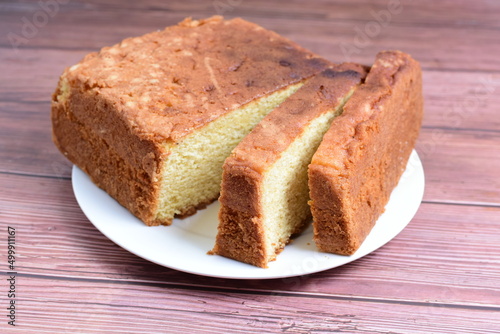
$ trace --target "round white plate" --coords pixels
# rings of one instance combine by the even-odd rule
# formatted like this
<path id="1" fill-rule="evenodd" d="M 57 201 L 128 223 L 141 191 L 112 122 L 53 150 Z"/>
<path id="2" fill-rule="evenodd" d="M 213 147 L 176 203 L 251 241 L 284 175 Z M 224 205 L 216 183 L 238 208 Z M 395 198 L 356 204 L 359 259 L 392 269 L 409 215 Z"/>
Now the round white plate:
<path id="1" fill-rule="evenodd" d="M 374 251 L 395 237 L 413 218 L 423 198 L 424 186 L 424 174 L 422 165 L 417 153 L 413 151 L 405 171 L 398 185 L 394 190 L 384 213 L 380 217 L 373 229 L 357 252 L 351 256 L 343 256 L 318 252 L 312 239 L 313 234 L 311 226 L 290 244 L 278 255 L 277 260 L 270 263 L 267 270 L 215 255 L 208 255 L 207 252 L 212 249 L 217 231 L 219 202 L 215 202 L 191 217 L 184 219 L 175 219 L 171 226 L 148 227 L 103 191 L 93 184 L 87 175 L 74 165 L 72 172 L 72 184 L 77 201 L 87 217 L 106 237 L 125 249 L 145 259 L 163 266 L 190 273 L 215 277 L 239 279 L 260 279 L 281 278 L 308 274 L 336 267 L 358 259 Z"/>

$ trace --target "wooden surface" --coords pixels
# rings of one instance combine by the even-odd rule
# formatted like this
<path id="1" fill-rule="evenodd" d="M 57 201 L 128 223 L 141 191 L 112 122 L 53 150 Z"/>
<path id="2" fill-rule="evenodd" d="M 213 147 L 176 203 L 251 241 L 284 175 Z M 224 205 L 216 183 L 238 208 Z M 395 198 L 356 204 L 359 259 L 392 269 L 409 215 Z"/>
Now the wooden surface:
<path id="1" fill-rule="evenodd" d="M 0 225 L 1 283 L 0 332 L 41 333 L 266 333 L 271 332 L 294 333 L 500 333 L 500 140 L 500 1 L 400 1 L 402 7 L 348 60 L 370 64 L 378 50 L 402 49 L 420 61 L 424 70 L 425 120 L 417 146 L 426 174 L 426 190 L 423 204 L 409 226 L 392 241 L 372 254 L 345 266 L 308 276 L 273 280 L 233 280 L 209 278 L 183 273 L 150 263 L 125 251 L 103 236 L 86 218 L 75 201 L 70 180 L 71 166 L 52 144 L 49 115 L 51 94 L 63 69 L 77 62 L 86 54 L 130 36 L 138 35 L 174 24 L 187 16 L 202 18 L 223 11 L 227 17 L 240 16 L 274 30 L 335 62 L 347 60 L 339 45 L 354 45 L 358 31 L 374 25 L 376 12 L 387 9 L 391 1 L 269 1 L 231 0 L 209 1 L 88 1 L 65 1 L 32 35 L 22 30 L 27 21 L 32 23 L 41 8 L 38 1 L 0 2 Z M 16 328 L 7 324 L 7 226 L 16 228 Z M 12 46 L 12 33 L 25 38 L 16 51 Z"/>

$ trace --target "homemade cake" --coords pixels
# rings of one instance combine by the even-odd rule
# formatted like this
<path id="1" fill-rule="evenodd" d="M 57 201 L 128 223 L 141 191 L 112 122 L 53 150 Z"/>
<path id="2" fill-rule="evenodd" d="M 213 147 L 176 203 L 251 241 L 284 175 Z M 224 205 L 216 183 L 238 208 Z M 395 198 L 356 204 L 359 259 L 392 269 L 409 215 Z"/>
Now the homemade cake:
<path id="1" fill-rule="evenodd" d="M 261 267 L 267 267 L 268 262 L 274 260 L 277 255 L 289 241 L 292 235 L 301 231 L 310 220 L 311 216 L 308 204 L 307 167 L 324 134 L 328 129 L 332 120 L 342 112 L 342 107 L 366 74 L 365 67 L 353 64 L 343 64 L 326 70 L 306 82 L 297 92 L 266 116 L 234 150 L 224 163 L 221 191 L 218 233 L 213 253 Z"/>
<path id="2" fill-rule="evenodd" d="M 310 205 L 312 210 L 315 242 L 320 251 L 348 255 L 353 254 L 360 246 L 383 211 L 393 189 L 397 184 L 404 170 L 417 138 L 423 115 L 423 104 L 421 70 L 419 64 L 408 55 L 397 51 L 387 51 L 378 54 L 364 84 L 357 89 L 344 107 L 343 114 L 335 119 L 313 158 L 309 168 Z"/>
<path id="3" fill-rule="evenodd" d="M 118 44 L 88 55 L 79 63 L 65 70 L 53 95 L 52 109 L 53 141 L 68 159 L 87 173 L 95 183 L 148 225 L 170 224 L 175 216 L 189 215 L 217 198 L 219 193 L 223 162 L 240 140 L 267 114 L 298 89 L 304 80 L 324 70 L 330 63 L 275 33 L 241 19 L 223 20 L 220 16 L 203 20 L 186 19 L 178 25 L 139 37 L 126 39 Z"/>

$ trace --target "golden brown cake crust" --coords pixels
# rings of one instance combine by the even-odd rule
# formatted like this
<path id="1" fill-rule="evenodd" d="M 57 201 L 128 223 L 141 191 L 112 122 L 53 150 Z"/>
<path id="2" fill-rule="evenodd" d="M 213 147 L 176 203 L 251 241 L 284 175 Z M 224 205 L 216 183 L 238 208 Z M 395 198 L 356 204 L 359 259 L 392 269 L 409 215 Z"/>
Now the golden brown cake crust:
<path id="1" fill-rule="evenodd" d="M 205 20 L 186 19 L 178 25 L 138 37 L 126 39 L 115 46 L 103 48 L 100 52 L 87 55 L 83 61 L 69 69 L 66 74 L 72 87 L 83 86 L 84 90 L 96 90 L 107 100 L 113 102 L 120 113 L 116 116 L 125 122 L 130 131 L 147 140 L 178 140 L 213 120 L 257 98 L 304 79 L 319 72 L 327 66 L 328 62 L 286 39 L 257 25 L 238 18 L 226 21 L 219 17 L 213 17 Z M 75 116 L 88 118 L 88 114 Z"/>
<path id="2" fill-rule="evenodd" d="M 127 39 L 116 45 L 88 55 L 78 64 L 65 70 L 52 100 L 53 139 L 59 149 L 74 163 L 91 176 L 92 180 L 148 225 L 168 224 L 171 222 L 155 220 L 155 213 L 158 206 L 159 176 L 163 162 L 169 153 L 162 144 L 166 142 L 176 142 L 210 122 L 253 100 L 303 80 L 325 69 L 330 63 L 284 38 L 257 25 L 238 19 L 224 21 L 220 16 L 203 20 L 186 19 L 178 25 L 139 37 Z M 186 214 L 193 213 L 194 207 L 185 209 Z"/>
<path id="3" fill-rule="evenodd" d="M 106 112 L 102 109 L 105 102 L 100 101 L 99 96 L 95 96 L 95 101 L 89 101 L 81 102 L 80 92 L 72 92 L 70 101 L 63 103 L 56 101 L 52 103 L 53 141 L 65 156 L 89 175 L 95 184 L 106 191 L 121 204 L 143 221 L 150 225 L 159 225 L 160 221 L 156 223 L 154 214 L 157 203 L 156 199 L 158 188 L 155 178 L 159 171 L 160 162 L 158 158 L 162 156 L 161 148 L 148 141 L 142 141 L 128 132 L 124 126 L 118 122 L 111 124 L 101 124 L 103 128 L 113 128 L 114 137 L 119 138 L 117 145 L 110 145 L 94 131 L 74 117 L 75 110 L 94 108 L 98 111 Z"/>
<path id="4" fill-rule="evenodd" d="M 421 72 L 419 64 L 408 55 L 398 51 L 380 52 L 365 82 L 353 95 L 344 108 L 343 114 L 335 119 L 324 138 L 309 167 L 309 182 L 315 241 L 320 251 L 349 255 L 354 253 L 364 240 L 383 211 L 393 189 L 399 181 L 417 139 L 423 115 L 423 106 Z"/>
<path id="5" fill-rule="evenodd" d="M 221 207 L 219 215 L 219 231 L 213 252 L 217 254 L 261 267 L 267 267 L 268 258 L 275 254 L 265 254 L 264 243 L 264 230 L 262 218 L 261 197 L 261 187 L 265 173 L 277 161 L 281 155 L 303 132 L 305 128 L 313 119 L 336 107 L 349 91 L 355 88 L 366 74 L 366 68 L 356 64 L 340 64 L 324 71 L 308 81 L 299 90 L 263 119 L 241 143 L 237 146 L 226 160 L 223 169 L 223 179 L 220 199 Z M 310 220 L 309 215 L 294 232 L 299 233 Z"/>

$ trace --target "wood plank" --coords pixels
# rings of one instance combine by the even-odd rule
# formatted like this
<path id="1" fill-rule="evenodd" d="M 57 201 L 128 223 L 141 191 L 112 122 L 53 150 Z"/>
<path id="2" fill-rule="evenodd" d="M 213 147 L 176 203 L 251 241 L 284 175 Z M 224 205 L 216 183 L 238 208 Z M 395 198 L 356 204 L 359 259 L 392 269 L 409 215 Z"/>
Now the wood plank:
<path id="1" fill-rule="evenodd" d="M 399 303 L 385 303 L 375 300 L 357 300 L 354 304 L 351 299 L 325 298 L 318 296 L 308 296 L 265 294 L 244 294 L 235 292 L 176 289 L 166 289 L 161 285 L 138 285 L 125 282 L 87 281 L 67 281 L 20 276 L 17 322 L 23 333 L 40 333 L 42 328 L 44 332 L 70 333 L 81 330 L 84 323 L 86 333 L 112 332 L 117 333 L 153 333 L 162 332 L 177 333 L 181 332 L 224 333 L 229 327 L 233 333 L 308 333 L 312 332 L 327 333 L 338 332 L 361 333 L 389 333 L 400 332 L 423 333 L 495 333 L 500 327 L 497 309 L 472 309 L 452 308 L 424 303 L 411 304 Z M 76 283 L 79 289 L 75 294 Z"/>
<path id="2" fill-rule="evenodd" d="M 500 179 L 497 174 L 500 167 L 500 157 L 497 153 L 500 140 L 500 132 L 494 131 L 489 132 L 464 130 L 460 131 L 437 128 L 423 128 L 417 145 L 417 149 L 423 162 L 426 174 L 426 190 L 425 201 L 456 203 L 492 205 L 500 205 Z M 35 112 L 26 111 L 6 112 L 0 111 L 0 124 L 5 124 L 0 135 L 0 171 L 59 177 L 69 177 L 70 165 L 51 143 L 49 112 L 49 104 L 31 105 Z M 474 118 L 466 114 L 460 126 L 468 127 L 468 120 Z M 22 123 L 22 130 L 17 127 Z M 489 117 L 483 121 L 488 122 Z M 27 110 L 30 105 L 25 105 Z"/>
<path id="3" fill-rule="evenodd" d="M 69 181 L 30 177 L 0 175 L 0 221 L 17 229 L 19 253 L 18 271 L 27 274 L 57 276 L 62 278 L 89 279 L 102 278 L 134 282 L 167 284 L 173 286 L 197 286 L 202 289 L 225 288 L 252 291 L 272 291 L 276 293 L 291 293 L 320 294 L 336 296 L 358 296 L 366 298 L 379 298 L 388 301 L 424 301 L 457 305 L 500 305 L 500 249 L 496 232 L 500 227 L 500 208 L 455 205 L 423 204 L 414 220 L 398 237 L 374 253 L 350 264 L 321 273 L 299 277 L 262 281 L 217 279 L 186 274 L 150 263 L 135 256 L 117 246 L 105 237 L 84 217 L 73 196 Z M 5 271 L 5 265 L 0 263 L 0 268 Z"/>
<path id="4" fill-rule="evenodd" d="M 53 50 L 29 49 L 21 50 L 17 53 L 10 49 L 0 48 L 0 70 L 4 78 L 15 78 L 15 80 L 0 80 L 0 100 L 9 101 L 47 101 L 50 97 L 64 68 L 76 63 L 88 53 L 91 49 L 77 50 Z M 452 113 L 461 108 L 463 103 L 467 107 L 474 106 L 476 110 L 481 111 L 484 105 L 494 106 L 498 95 L 493 93 L 498 91 L 500 84 L 500 73 L 470 73 L 465 72 L 449 73 L 426 71 L 424 75 L 427 103 L 427 107 L 439 108 L 441 114 Z M 400 48 L 412 54 L 421 61 L 423 66 L 433 66 L 424 58 L 429 56 L 434 52 L 422 49 L 423 55 L 414 54 L 410 48 L 394 46 L 376 42 L 369 50 L 364 51 L 353 60 L 368 64 L 372 63 L 375 53 L 382 49 Z M 310 49 L 334 61 L 342 61 L 344 57 L 338 49 L 337 43 L 328 36 L 329 43 L 321 43 L 321 38 L 328 37 L 317 37 L 317 43 L 309 37 L 307 42 L 317 45 L 310 45 Z M 475 56 L 467 53 L 472 50 L 486 54 L 495 54 L 494 50 L 487 50 L 480 45 L 470 47 L 466 53 L 466 58 L 459 61 L 464 64 L 486 64 L 488 69 L 495 68 L 495 61 L 483 60 L 477 57 L 475 62 L 469 62 Z M 123 36 L 115 36 L 109 43 L 103 40 L 101 30 L 95 34 L 101 39 L 96 40 L 95 51 L 101 46 L 118 42 L 121 38 L 132 34 L 125 32 Z M 88 37 L 80 36 L 71 36 L 70 40 L 59 39 L 63 44 L 74 43 L 70 41 L 82 41 Z M 429 62 L 439 62 L 447 65 L 448 55 L 439 55 Z M 300 32 L 306 36 L 312 35 L 318 36 L 319 32 Z M 490 45 L 500 45 L 499 41 L 490 41 Z M 458 66 L 468 69 L 470 65 Z M 419 49 L 422 43 L 415 42 Z M 322 35 L 329 34 L 327 28 Z M 285 32 L 286 36 L 295 32 Z M 105 31 L 114 30 L 106 28 Z M 454 98 L 456 107 L 452 102 Z"/>
<path id="5" fill-rule="evenodd" d="M 245 16 L 259 18 L 276 18 L 283 17 L 296 21 L 307 19 L 324 20 L 367 21 L 378 19 L 373 12 L 388 10 L 390 2 L 386 0 L 355 0 L 346 2 L 334 1 L 314 1 L 313 5 L 306 6 L 300 1 L 275 0 L 271 2 L 263 0 L 255 0 L 250 3 L 243 1 L 200 2 L 195 0 L 166 2 L 158 0 L 143 2 L 126 2 L 115 0 L 103 2 L 91 0 L 84 3 L 73 2 L 60 6 L 59 12 L 66 16 L 75 11 L 83 11 L 104 12 L 108 11 L 121 12 L 159 12 L 165 14 L 178 13 L 184 17 L 189 16 L 199 17 L 218 14 L 229 16 Z M 482 1 L 469 2 L 465 0 L 452 2 L 425 0 L 415 3 L 410 0 L 402 0 L 397 7 L 391 13 L 390 22 L 409 25 L 460 26 L 491 28 L 496 28 L 500 26 L 497 15 L 500 10 L 498 3 Z M 41 8 L 38 3 L 8 3 L 3 5 L 3 12 L 12 14 L 24 15 L 36 12 Z"/>
<path id="6" fill-rule="evenodd" d="M 150 263 L 118 247 L 96 230 L 82 213 L 74 198 L 69 177 L 71 166 L 51 143 L 49 114 L 50 96 L 64 67 L 74 64 L 87 53 L 117 42 L 123 38 L 149 32 L 177 22 L 187 16 L 204 17 L 216 14 L 215 2 L 233 4 L 226 16 L 242 16 L 277 32 L 334 61 L 347 60 L 339 44 L 352 45 L 358 30 L 374 19 L 372 11 L 384 10 L 390 0 L 316 1 L 255 1 L 221 0 L 204 2 L 151 0 L 138 2 L 88 0 L 84 2 L 69 2 L 16 53 L 7 38 L 9 32 L 20 33 L 24 17 L 30 19 L 40 8 L 39 2 L 0 2 L 0 92 L 0 226 L 16 226 L 18 233 L 18 325 L 12 332 L 31 333 L 138 333 L 179 332 L 222 333 L 231 328 L 234 333 L 265 332 L 303 333 L 320 332 L 381 333 L 500 333 L 500 246 L 497 241 L 500 224 L 500 157 L 497 152 L 500 142 L 500 122 L 496 108 L 499 102 L 500 60 L 497 56 L 500 50 L 500 2 L 459 0 L 455 1 L 403 0 L 403 12 L 391 17 L 391 23 L 382 29 L 350 60 L 370 64 L 377 50 L 398 48 L 413 54 L 424 65 L 425 120 L 417 148 L 423 161 L 427 178 L 425 202 L 409 226 L 393 240 L 379 250 L 351 264 L 316 274 L 286 279 L 264 280 L 225 280 L 186 274 Z M 4 278 L 7 270 L 4 260 L 0 265 L 0 273 Z M 0 247 L 5 247 L 5 238 L 0 238 Z"/>
<path id="7" fill-rule="evenodd" d="M 0 101 L 9 101 L 13 102 L 24 101 L 31 102 L 50 101 L 51 96 L 57 85 L 60 76 L 65 68 L 80 61 L 88 51 L 66 51 L 62 52 L 57 50 L 31 50 L 14 54 L 12 50 L 1 49 L 0 52 L 0 73 L 2 73 L 2 80 L 0 80 Z"/>
<path id="8" fill-rule="evenodd" d="M 427 70 L 423 72 L 423 87 L 425 104 L 424 127 L 440 127 L 458 129 L 476 129 L 492 131 L 500 131 L 500 119 L 497 115 L 497 107 L 500 103 L 500 74 L 465 72 L 447 72 Z M 46 119 L 46 115 L 50 107 L 50 98 L 64 65 L 53 62 L 51 67 L 45 67 L 47 71 L 44 76 L 35 77 L 35 84 L 29 85 L 29 81 L 33 79 L 33 73 L 28 69 L 19 72 L 17 85 L 0 83 L 4 93 L 4 101 L 0 103 L 0 112 L 13 118 L 10 122 L 3 122 L 2 126 L 14 127 L 18 126 L 15 122 L 33 117 L 40 121 L 40 118 Z M 73 57 L 68 57 L 68 66 L 74 60 L 82 56 L 78 51 Z M 44 51 L 48 54 L 44 58 L 50 59 L 54 53 Z M 35 71 L 35 65 L 30 69 Z M 52 69 L 53 73 L 48 75 Z M 41 102 L 39 104 L 30 102 Z"/>
<path id="9" fill-rule="evenodd" d="M 50 114 L 50 102 L 36 103 L 16 103 L 0 102 L 0 172 L 6 172 L 69 178 L 72 164 L 66 160 L 52 142 Z"/>
<path id="10" fill-rule="evenodd" d="M 500 168 L 500 156 L 498 152 L 500 141 L 500 132 L 454 131 L 439 129 L 423 129 L 416 146 L 424 166 L 426 177 L 426 188 L 424 197 L 425 201 L 485 205 L 498 205 L 500 201 L 500 180 L 498 172 Z"/>
<path id="11" fill-rule="evenodd" d="M 283 17 L 295 20 L 305 19 L 329 20 L 369 21 L 375 19 L 372 11 L 387 10 L 390 2 L 386 0 L 375 0 L 369 1 L 365 0 L 343 1 L 315 1 L 313 5 L 304 6 L 304 2 L 280 0 L 271 2 L 263 0 L 248 2 L 235 0 L 224 2 L 230 5 L 235 3 L 222 14 L 234 16 L 247 16 L 272 18 Z M 500 10 L 499 4 L 494 2 L 478 1 L 472 3 L 467 1 L 439 2 L 431 0 L 425 0 L 415 3 L 410 0 L 402 0 L 400 13 L 391 15 L 391 22 L 410 25 L 461 26 L 476 26 L 492 28 L 500 26 L 497 14 Z M 182 11 L 189 15 L 193 13 L 218 13 L 214 2 L 201 4 L 197 1 L 188 1 L 180 3 L 165 2 L 160 0 L 150 1 L 147 7 L 140 3 L 130 3 L 125 8 L 120 0 L 106 2 L 106 8 L 123 9 L 147 10 L 151 8 L 175 12 Z M 104 7 L 99 1 L 90 1 L 97 6 Z"/>
<path id="12" fill-rule="evenodd" d="M 464 129 L 474 129 L 494 131 L 500 131 L 500 120 L 497 109 L 500 104 L 500 74 L 469 72 L 445 72 L 426 70 L 423 73 L 424 115 L 423 126 L 428 127 L 434 127 Z"/>
<path id="13" fill-rule="evenodd" d="M 288 38 L 335 62 L 352 61 L 371 64 L 377 51 L 389 49 L 400 49 L 411 54 L 422 63 L 423 67 L 431 69 L 450 70 L 464 69 L 486 71 L 500 71 L 500 59 L 495 56 L 500 50 L 500 36 L 497 30 L 478 26 L 458 26 L 432 25 L 424 24 L 416 26 L 408 25 L 404 19 L 400 23 L 394 22 L 385 26 L 378 24 L 370 35 L 360 32 L 374 25 L 373 20 L 337 20 L 333 19 L 319 20 L 315 17 L 298 20 L 282 15 L 275 17 L 249 17 L 242 15 L 269 29 L 274 30 Z M 57 15 L 30 37 L 16 52 L 7 34 L 0 36 L 0 43 L 4 57 L 12 58 L 32 56 L 33 48 L 53 48 L 70 50 L 81 49 L 87 53 L 118 42 L 126 37 L 141 35 L 176 23 L 186 16 L 185 12 L 139 11 L 127 18 L 127 25 L 121 26 L 116 23 L 126 13 L 112 9 L 105 9 L 97 11 L 82 11 L 76 9 L 63 15 Z M 5 12 L 0 22 L 0 29 L 22 36 L 22 30 L 25 23 L 22 19 L 25 12 L 20 12 L 15 15 Z M 376 7 L 369 6 L 364 10 L 353 8 L 353 10 L 368 12 Z M 456 36 L 460 36 L 460 43 L 455 43 Z M 58 56 L 58 62 L 64 61 L 64 57 Z M 44 59 L 39 65 L 50 60 Z M 70 24 L 73 29 L 65 29 Z M 410 11 L 407 16 L 413 16 Z"/>

